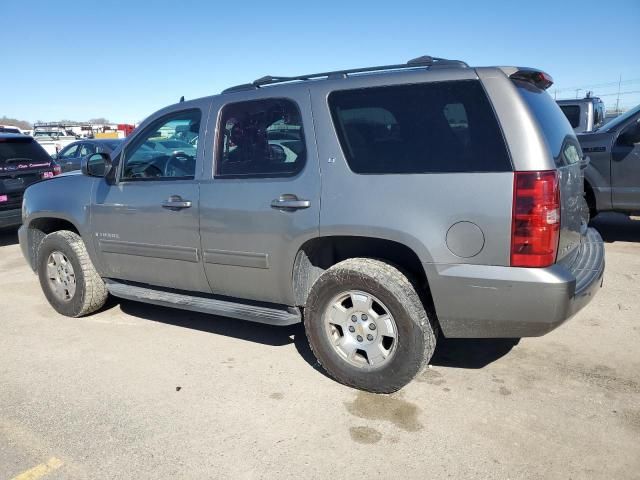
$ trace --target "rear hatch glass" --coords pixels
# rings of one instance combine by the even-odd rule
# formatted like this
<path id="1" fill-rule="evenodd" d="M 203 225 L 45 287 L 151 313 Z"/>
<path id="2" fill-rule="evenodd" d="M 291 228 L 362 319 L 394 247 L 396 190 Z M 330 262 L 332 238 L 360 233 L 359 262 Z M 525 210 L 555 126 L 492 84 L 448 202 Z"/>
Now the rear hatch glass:
<path id="1" fill-rule="evenodd" d="M 6 137 L 0 139 L 0 175 L 9 172 L 23 171 L 24 170 L 49 168 L 51 165 L 51 158 L 41 146 L 30 137 Z"/>
<path id="2" fill-rule="evenodd" d="M 558 105 L 546 91 L 540 89 L 528 82 L 514 81 L 520 93 L 538 122 L 550 152 L 554 159 L 559 175 L 561 203 L 561 227 L 557 258 L 557 263 L 570 263 L 578 252 L 583 237 L 586 233 L 586 225 L 588 221 L 588 213 L 584 199 L 584 183 L 581 165 L 582 151 L 569 121 Z"/>

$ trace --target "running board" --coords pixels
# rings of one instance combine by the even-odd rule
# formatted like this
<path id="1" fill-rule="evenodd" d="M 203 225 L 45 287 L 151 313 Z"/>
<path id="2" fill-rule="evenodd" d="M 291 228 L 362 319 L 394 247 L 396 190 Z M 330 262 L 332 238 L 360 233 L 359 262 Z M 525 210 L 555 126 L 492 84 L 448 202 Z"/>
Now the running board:
<path id="1" fill-rule="evenodd" d="M 109 279 L 104 279 L 108 290 L 115 297 L 163 306 L 176 308 L 260 323 L 279 326 L 286 326 L 302 322 L 299 309 L 285 306 L 277 307 L 254 305 L 209 297 L 197 296 L 124 283 Z"/>

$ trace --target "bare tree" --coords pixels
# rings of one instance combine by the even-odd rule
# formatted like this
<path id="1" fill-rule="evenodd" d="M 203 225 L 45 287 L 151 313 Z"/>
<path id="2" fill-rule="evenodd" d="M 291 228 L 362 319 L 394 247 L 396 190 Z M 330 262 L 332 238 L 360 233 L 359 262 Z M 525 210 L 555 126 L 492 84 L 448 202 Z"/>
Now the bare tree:
<path id="1" fill-rule="evenodd" d="M 20 120 L 13 118 L 5 116 L 3 116 L 0 120 L 0 124 L 7 125 L 12 125 L 17 127 L 21 129 L 27 129 L 27 130 L 32 128 L 32 126 L 30 122 L 24 120 Z"/>

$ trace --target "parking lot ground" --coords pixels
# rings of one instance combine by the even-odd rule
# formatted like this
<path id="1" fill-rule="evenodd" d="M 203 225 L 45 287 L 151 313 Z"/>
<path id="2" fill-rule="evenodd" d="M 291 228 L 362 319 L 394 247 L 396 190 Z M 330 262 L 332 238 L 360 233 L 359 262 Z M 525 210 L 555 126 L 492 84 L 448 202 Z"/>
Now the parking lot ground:
<path id="1" fill-rule="evenodd" d="M 43 298 L 37 279 L 22 259 L 14 231 L 0 234 L 0 479 L 11 479 L 55 457 L 60 463 L 41 478 L 124 478 L 440 478 L 579 478 L 640 479 L 640 221 L 610 214 L 594 221 L 606 240 L 607 267 L 603 288 L 590 305 L 565 325 L 543 337 L 518 340 L 442 340 L 430 367 L 397 395 L 373 395 L 347 388 L 326 377 L 316 366 L 300 327 L 278 328 L 123 301 L 112 301 L 102 312 L 80 320 L 58 316 Z"/>

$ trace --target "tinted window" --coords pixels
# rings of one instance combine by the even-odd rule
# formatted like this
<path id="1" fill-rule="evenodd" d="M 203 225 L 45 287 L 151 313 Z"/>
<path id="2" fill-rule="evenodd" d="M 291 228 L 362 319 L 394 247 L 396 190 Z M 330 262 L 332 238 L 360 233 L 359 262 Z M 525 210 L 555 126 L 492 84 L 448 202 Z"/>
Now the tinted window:
<path id="1" fill-rule="evenodd" d="M 478 81 L 458 81 L 337 91 L 330 94 L 329 103 L 335 126 L 348 164 L 354 172 L 364 174 L 493 171 L 507 171 L 512 169 L 501 132 L 486 94 Z"/>
<path id="2" fill-rule="evenodd" d="M 0 133 L 9 133 L 18 134 L 22 133 L 17 129 L 15 128 L 5 127 L 0 127 Z"/>
<path id="3" fill-rule="evenodd" d="M 197 141 L 194 145 L 179 141 L 175 145 L 173 141 L 177 132 L 186 130 L 198 134 L 201 120 L 201 110 L 190 110 L 169 115 L 153 123 L 133 139 L 130 145 L 125 146 L 122 179 L 129 180 L 180 179 L 191 179 L 195 177 Z"/>
<path id="4" fill-rule="evenodd" d="M 564 143 L 567 138 L 572 139 L 574 143 L 577 143 L 575 134 L 567 118 L 558 105 L 546 91 L 542 90 L 527 82 L 514 81 L 520 94 L 527 104 L 539 124 L 550 151 L 557 164 L 563 163 L 561 155 Z"/>
<path id="5" fill-rule="evenodd" d="M 604 105 L 601 103 L 595 103 L 594 106 L 594 123 L 593 127 L 596 128 L 602 124 L 604 117 Z"/>
<path id="6" fill-rule="evenodd" d="M 302 170 L 306 157 L 306 149 L 301 116 L 298 108 L 292 101 L 284 99 L 268 99 L 228 104 L 222 110 L 216 164 L 216 176 L 292 176 Z"/>
<path id="7" fill-rule="evenodd" d="M 12 139 L 0 138 L 0 172 L 22 168 L 26 165 L 37 163 L 50 165 L 51 158 L 39 144 L 29 137 Z"/>
<path id="8" fill-rule="evenodd" d="M 560 108 L 568 120 L 572 128 L 577 128 L 580 123 L 580 107 L 576 105 L 560 105 Z"/>

